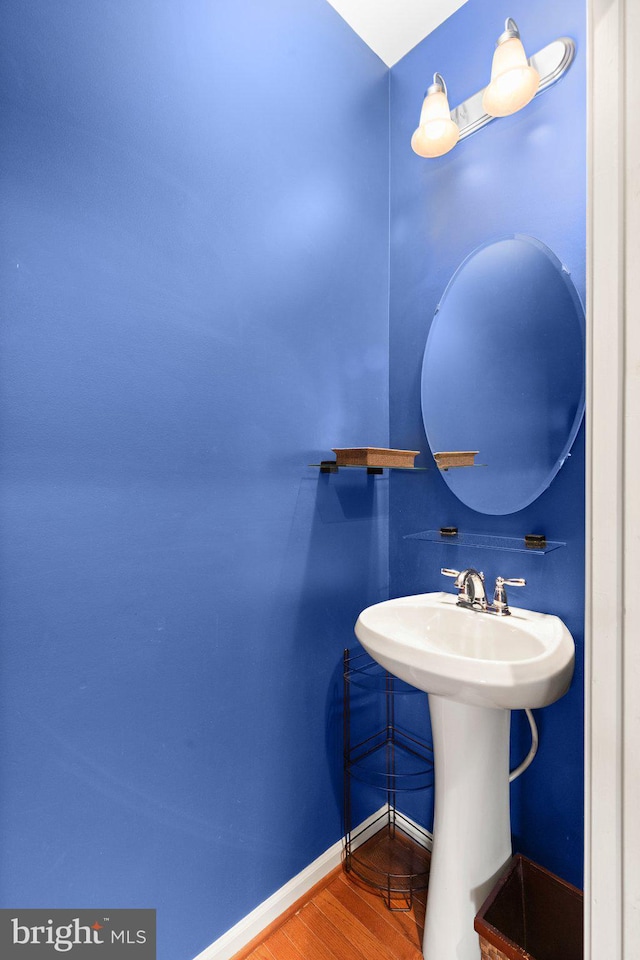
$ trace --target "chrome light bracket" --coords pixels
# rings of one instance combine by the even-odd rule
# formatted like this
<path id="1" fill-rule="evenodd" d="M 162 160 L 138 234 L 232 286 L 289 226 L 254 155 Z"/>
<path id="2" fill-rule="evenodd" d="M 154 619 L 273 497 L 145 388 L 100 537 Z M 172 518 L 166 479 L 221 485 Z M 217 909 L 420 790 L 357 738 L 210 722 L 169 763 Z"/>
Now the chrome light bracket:
<path id="1" fill-rule="evenodd" d="M 574 40 L 564 37 L 552 42 L 530 57 L 528 61 L 540 74 L 540 82 L 536 97 L 558 81 L 567 71 L 574 59 L 576 50 Z M 463 140 L 495 119 L 497 119 L 485 113 L 482 107 L 484 88 L 451 110 L 451 117 L 458 126 L 460 131 L 459 140 Z"/>

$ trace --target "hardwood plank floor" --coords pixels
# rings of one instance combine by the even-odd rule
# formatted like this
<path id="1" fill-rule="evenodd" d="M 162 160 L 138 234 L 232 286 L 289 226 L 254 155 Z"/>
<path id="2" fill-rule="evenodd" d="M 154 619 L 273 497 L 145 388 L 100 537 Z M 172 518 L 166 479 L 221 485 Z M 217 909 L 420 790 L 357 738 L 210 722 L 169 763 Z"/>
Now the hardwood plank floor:
<path id="1" fill-rule="evenodd" d="M 410 911 L 389 911 L 381 894 L 361 881 L 351 873 L 338 870 L 329 876 L 326 883 L 317 885 L 310 893 L 310 900 L 298 905 L 293 915 L 286 915 L 267 930 L 262 940 L 237 954 L 234 960 L 422 960 L 421 948 L 425 915 L 426 891 L 416 894 Z"/>

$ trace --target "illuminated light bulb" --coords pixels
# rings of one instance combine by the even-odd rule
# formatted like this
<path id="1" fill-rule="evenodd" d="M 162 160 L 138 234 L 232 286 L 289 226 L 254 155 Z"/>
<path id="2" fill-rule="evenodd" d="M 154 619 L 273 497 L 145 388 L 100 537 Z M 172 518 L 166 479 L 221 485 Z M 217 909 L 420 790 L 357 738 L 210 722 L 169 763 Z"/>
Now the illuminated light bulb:
<path id="1" fill-rule="evenodd" d="M 440 74 L 436 73 L 433 79 L 433 83 L 428 89 L 422 107 L 419 124 L 411 139 L 411 146 L 415 153 L 424 158 L 433 158 L 438 157 L 450 151 L 458 141 L 460 132 L 458 126 L 451 118 L 447 95 L 446 84 Z"/>
<path id="2" fill-rule="evenodd" d="M 494 117 L 502 117 L 515 113 L 531 101 L 537 92 L 540 80 L 538 72 L 528 63 L 517 26 L 512 18 L 508 18 L 505 23 L 505 31 L 498 39 L 492 62 L 491 80 L 484 92 L 482 103 L 485 112 Z"/>

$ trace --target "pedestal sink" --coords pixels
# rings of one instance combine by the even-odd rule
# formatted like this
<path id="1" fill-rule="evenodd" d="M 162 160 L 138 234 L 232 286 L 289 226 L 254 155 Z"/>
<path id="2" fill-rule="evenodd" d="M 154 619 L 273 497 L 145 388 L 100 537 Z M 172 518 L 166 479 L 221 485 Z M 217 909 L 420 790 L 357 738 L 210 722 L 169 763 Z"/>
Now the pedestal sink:
<path id="1" fill-rule="evenodd" d="M 480 947 L 473 925 L 474 916 L 511 856 L 509 797 L 509 734 L 511 709 L 544 707 L 565 694 L 573 673 L 575 643 L 560 618 L 513 607 L 509 617 L 498 617 L 457 607 L 455 595 L 438 592 L 400 598 L 376 604 L 361 612 L 354 631 L 366 651 L 389 672 L 429 694 L 435 769 L 434 837 L 423 948 L 425 960 L 480 960 Z"/>

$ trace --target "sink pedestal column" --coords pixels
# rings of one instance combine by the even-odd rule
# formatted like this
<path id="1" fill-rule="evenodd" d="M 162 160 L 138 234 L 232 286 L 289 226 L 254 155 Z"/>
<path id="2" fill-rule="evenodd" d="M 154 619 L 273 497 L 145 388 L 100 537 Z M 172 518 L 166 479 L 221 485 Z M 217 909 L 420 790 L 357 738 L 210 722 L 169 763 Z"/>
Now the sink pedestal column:
<path id="1" fill-rule="evenodd" d="M 434 833 L 423 948 L 425 960 L 480 960 L 479 940 L 473 926 L 475 915 L 511 856 L 509 792 L 509 755 L 510 711 L 467 705 L 429 694 L 435 769 L 435 800 Z"/>

